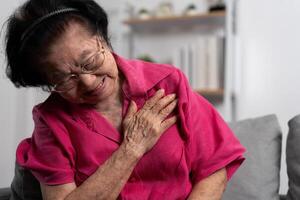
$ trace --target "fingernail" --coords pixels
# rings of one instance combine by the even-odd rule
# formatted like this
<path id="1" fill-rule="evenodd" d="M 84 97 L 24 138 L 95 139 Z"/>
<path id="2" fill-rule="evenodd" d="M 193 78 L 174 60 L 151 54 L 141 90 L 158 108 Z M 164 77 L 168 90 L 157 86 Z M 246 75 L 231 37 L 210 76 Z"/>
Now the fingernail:
<path id="1" fill-rule="evenodd" d="M 163 89 L 159 89 L 159 91 L 158 92 L 162 94 L 166 93 L 165 92 L 165 90 Z"/>
<path id="2" fill-rule="evenodd" d="M 175 98 L 176 96 L 176 94 L 174 93 L 170 95 L 172 97 L 170 98 Z"/>

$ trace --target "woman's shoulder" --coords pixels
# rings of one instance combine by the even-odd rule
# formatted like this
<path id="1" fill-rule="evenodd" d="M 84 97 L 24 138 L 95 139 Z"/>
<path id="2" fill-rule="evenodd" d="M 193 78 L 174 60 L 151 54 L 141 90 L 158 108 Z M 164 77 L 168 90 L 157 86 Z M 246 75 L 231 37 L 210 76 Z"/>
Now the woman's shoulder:
<path id="1" fill-rule="evenodd" d="M 176 73 L 180 70 L 171 64 L 157 63 L 155 63 L 138 60 L 135 61 L 132 61 L 136 63 L 136 67 L 138 67 L 147 75 L 158 74 L 162 74 L 169 75 L 173 73 Z"/>
<path id="2" fill-rule="evenodd" d="M 116 54 L 113 54 L 118 65 L 120 70 L 125 74 L 127 80 L 133 85 L 138 85 L 139 88 L 143 88 L 146 91 L 153 89 L 151 88 L 156 88 L 163 85 L 174 87 L 178 85 L 182 74 L 179 69 L 175 67 L 170 64 L 166 64 L 150 62 L 145 61 L 137 59 L 130 59 L 124 58 Z"/>
<path id="3" fill-rule="evenodd" d="M 176 89 L 184 76 L 184 75 L 179 69 L 172 65 L 171 64 L 153 63 L 141 61 L 135 61 L 136 65 L 135 66 L 141 71 L 143 76 L 148 84 L 150 84 L 150 88 L 152 85 L 153 87 L 157 84 L 161 85 L 165 85 L 172 88 Z"/>
<path id="4" fill-rule="evenodd" d="M 58 119 L 64 117 L 68 117 L 68 118 L 72 116 L 71 111 L 72 113 L 72 109 L 71 105 L 58 94 L 56 93 L 51 93 L 47 99 L 43 102 L 34 106 L 32 112 L 33 118 L 35 122 L 39 122 L 42 117 L 44 121 L 45 120 L 50 118 L 53 119 L 57 118 Z"/>
<path id="5" fill-rule="evenodd" d="M 43 102 L 38 104 L 34 106 L 33 110 L 36 111 L 42 112 L 44 111 L 55 110 L 61 108 L 65 106 L 65 102 L 64 100 L 59 94 L 55 93 L 51 93 Z"/>

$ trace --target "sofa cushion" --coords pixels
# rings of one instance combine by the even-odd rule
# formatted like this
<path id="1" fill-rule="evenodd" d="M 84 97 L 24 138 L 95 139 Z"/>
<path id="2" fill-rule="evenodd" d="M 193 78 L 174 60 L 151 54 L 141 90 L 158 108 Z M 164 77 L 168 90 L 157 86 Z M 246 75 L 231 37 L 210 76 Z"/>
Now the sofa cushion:
<path id="1" fill-rule="evenodd" d="M 38 200 L 42 200 L 42 196 L 39 183 L 37 179 L 32 175 L 30 171 L 20 166 L 16 163 L 15 166 L 15 173 L 13 181 L 11 185 L 11 195 L 10 200 L 27 200 L 31 199 Z"/>
<path id="2" fill-rule="evenodd" d="M 10 196 L 10 188 L 0 188 L 0 200 L 9 200 Z"/>
<path id="3" fill-rule="evenodd" d="M 289 127 L 289 131 L 287 139 L 286 152 L 287 171 L 289 179 L 289 188 L 287 196 L 287 200 L 298 200 L 300 197 L 300 114 L 292 119 L 288 122 Z"/>
<path id="4" fill-rule="evenodd" d="M 246 155 L 245 153 L 246 160 L 229 182 L 222 200 L 279 200 L 279 177 L 281 153 L 281 147 L 282 133 L 277 119 L 275 115 L 269 115 L 267 116 L 230 123 L 230 126 L 235 134 L 246 148 L 247 150 Z"/>

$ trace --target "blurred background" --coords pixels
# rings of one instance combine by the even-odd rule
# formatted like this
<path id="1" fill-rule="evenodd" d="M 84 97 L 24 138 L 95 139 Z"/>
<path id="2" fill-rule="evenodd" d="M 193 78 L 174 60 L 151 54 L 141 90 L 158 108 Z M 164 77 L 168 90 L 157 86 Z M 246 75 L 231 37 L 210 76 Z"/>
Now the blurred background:
<path id="1" fill-rule="evenodd" d="M 300 112 L 300 87 L 300 28 L 299 24 L 300 14 L 300 0 L 294 0 L 285 1 L 279 0 L 229 0 L 225 1 L 211 0 L 97 0 L 97 2 L 108 12 L 110 23 L 110 35 L 114 51 L 120 55 L 129 58 L 137 58 L 160 63 L 170 63 L 184 71 L 194 89 L 213 103 L 227 122 L 276 113 L 283 131 L 280 194 L 286 193 L 288 186 L 285 159 L 285 143 L 288 130 L 287 121 Z M 5 76 L 5 66 L 4 43 L 5 25 L 1 31 L 0 78 L 0 126 L 1 130 L 0 145 L 0 187 L 6 187 L 10 185 L 13 175 L 16 148 L 20 140 L 31 135 L 33 128 L 33 123 L 31 113 L 32 107 L 46 98 L 48 94 L 36 89 L 16 89 Z M 0 21 L 3 25 L 10 14 L 24 1 L 18 0 L 2 0 L 0 10 Z"/>

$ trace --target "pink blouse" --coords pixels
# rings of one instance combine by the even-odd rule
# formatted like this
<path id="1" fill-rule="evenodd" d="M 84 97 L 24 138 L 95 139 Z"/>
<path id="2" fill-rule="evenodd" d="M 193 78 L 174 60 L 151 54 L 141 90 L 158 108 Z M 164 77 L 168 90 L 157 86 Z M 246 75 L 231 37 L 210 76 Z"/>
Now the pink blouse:
<path id="1" fill-rule="evenodd" d="M 124 96 L 122 117 L 124 117 L 131 99 L 136 102 L 139 108 L 160 88 L 164 88 L 167 94 L 176 92 L 178 100 L 178 109 L 172 114 L 180 116 L 178 122 L 167 130 L 161 137 L 155 146 L 139 161 L 119 196 L 119 199 L 162 199 L 167 200 L 186 199 L 196 183 L 219 169 L 226 167 L 228 179 L 230 179 L 234 173 L 244 160 L 243 153 L 246 151 L 214 108 L 201 96 L 193 91 L 189 85 L 183 73 L 174 67 L 162 64 L 148 63 L 136 60 L 127 60 L 114 54 L 119 69 L 124 75 L 126 80 L 122 88 Z M 35 127 L 31 138 L 24 139 L 18 146 L 16 155 L 18 164 L 32 171 L 33 175 L 41 182 L 48 185 L 54 185 L 75 182 L 79 186 L 103 164 L 120 145 L 123 139 L 123 134 L 116 129 L 102 116 L 92 108 L 67 102 L 57 94 L 52 93 L 46 101 L 34 107 L 33 116 Z"/>

